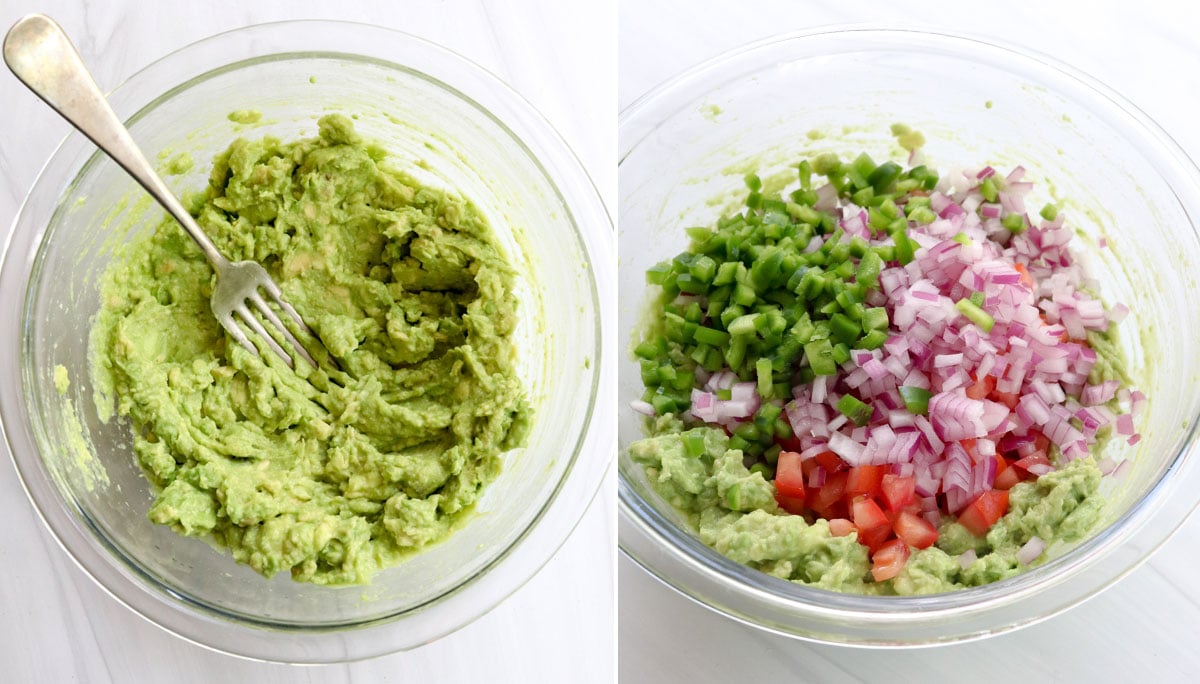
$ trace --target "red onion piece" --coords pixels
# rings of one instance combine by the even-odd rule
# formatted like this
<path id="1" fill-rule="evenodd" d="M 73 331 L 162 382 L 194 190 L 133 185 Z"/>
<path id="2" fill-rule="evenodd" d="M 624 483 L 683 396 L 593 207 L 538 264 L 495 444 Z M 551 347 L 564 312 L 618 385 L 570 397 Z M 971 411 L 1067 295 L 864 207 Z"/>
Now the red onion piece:
<path id="1" fill-rule="evenodd" d="M 1018 551 L 1015 558 L 1022 564 L 1027 565 L 1033 562 L 1042 554 L 1046 547 L 1046 542 L 1036 535 L 1030 538 Z"/>

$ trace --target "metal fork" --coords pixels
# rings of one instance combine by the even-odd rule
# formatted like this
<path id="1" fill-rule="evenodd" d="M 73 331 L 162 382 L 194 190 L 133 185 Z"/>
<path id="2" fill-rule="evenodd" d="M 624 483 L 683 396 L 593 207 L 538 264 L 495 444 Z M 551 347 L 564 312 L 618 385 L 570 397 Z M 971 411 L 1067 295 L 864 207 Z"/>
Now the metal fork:
<path id="1" fill-rule="evenodd" d="M 76 49 L 59 25 L 44 15 L 35 14 L 21 18 L 9 31 L 3 43 L 4 60 L 12 72 L 28 87 L 123 168 L 157 200 L 179 223 L 199 247 L 218 275 L 211 301 L 211 308 L 218 321 L 233 338 L 254 354 L 259 352 L 240 325 L 238 319 L 260 336 L 270 348 L 294 368 L 295 360 L 253 314 L 255 310 L 262 315 L 299 357 L 316 369 L 317 364 L 298 339 L 290 332 L 264 298 L 260 290 L 300 327 L 311 332 L 294 308 L 284 300 L 280 289 L 260 264 L 252 261 L 231 262 L 220 252 L 162 181 L 111 108 L 83 63 Z"/>

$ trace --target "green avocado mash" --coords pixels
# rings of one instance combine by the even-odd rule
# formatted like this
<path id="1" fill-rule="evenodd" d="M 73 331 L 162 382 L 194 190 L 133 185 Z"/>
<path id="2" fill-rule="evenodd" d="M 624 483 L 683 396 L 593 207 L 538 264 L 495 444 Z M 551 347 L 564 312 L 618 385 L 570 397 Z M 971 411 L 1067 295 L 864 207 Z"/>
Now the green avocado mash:
<path id="1" fill-rule="evenodd" d="M 531 412 L 516 367 L 513 333 L 518 319 L 514 270 L 481 213 L 465 199 L 421 184 L 386 163 L 381 149 L 364 143 L 347 117 L 333 114 L 319 119 L 319 138 L 290 142 L 238 139 L 214 160 L 208 188 L 185 203 L 227 258 L 262 262 L 337 362 L 293 370 L 272 354 L 252 355 L 228 337 L 209 310 L 215 275 L 195 245 L 170 218 L 128 246 L 108 269 L 102 289 L 102 306 L 92 329 L 93 377 L 103 403 L 131 420 L 135 455 L 158 493 L 148 517 L 185 535 L 206 535 L 264 576 L 288 570 L 296 580 L 324 584 L 360 583 L 418 549 L 444 538 L 471 512 L 486 485 L 500 473 L 502 453 L 525 444 Z"/>
<path id="2" fill-rule="evenodd" d="M 1096 495 L 1102 475 L 1091 458 L 1078 459 L 1033 481 L 1015 484 L 1010 491 L 1010 511 L 980 539 L 950 518 L 945 518 L 935 546 L 914 552 L 897 577 L 879 583 L 871 580 L 868 548 L 858 543 L 855 535 L 833 536 L 825 519 L 808 522 L 804 516 L 788 514 L 776 504 L 774 484 L 745 467 L 741 450 L 729 449 L 729 438 L 721 429 L 702 427 L 684 431 L 681 423 L 666 415 L 653 426 L 658 435 L 631 443 L 628 455 L 643 467 L 654 490 L 683 515 L 702 541 L 725 556 L 776 577 L 811 586 L 848 593 L 903 595 L 940 593 L 994 582 L 1023 572 L 1028 568 L 1017 560 L 1017 551 L 1034 535 L 1048 542 L 1080 540 L 1100 518 L 1102 502 Z M 694 457 L 684 443 L 686 439 L 703 440 L 704 450 Z M 976 550 L 977 560 L 963 568 L 958 557 L 970 548 Z"/>

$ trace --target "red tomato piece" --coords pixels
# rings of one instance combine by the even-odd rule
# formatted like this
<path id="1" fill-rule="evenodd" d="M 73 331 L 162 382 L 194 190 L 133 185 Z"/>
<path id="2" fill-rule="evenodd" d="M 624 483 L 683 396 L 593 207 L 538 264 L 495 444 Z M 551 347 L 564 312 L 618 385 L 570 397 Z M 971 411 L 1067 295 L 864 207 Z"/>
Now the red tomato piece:
<path id="1" fill-rule="evenodd" d="M 896 512 L 915 502 L 915 477 L 909 476 L 901 476 L 891 473 L 883 474 L 881 482 L 882 497 L 889 510 Z"/>
<path id="2" fill-rule="evenodd" d="M 1007 458 L 997 453 L 994 457 L 997 463 L 996 475 L 994 480 L 993 487 L 1000 490 L 1007 490 L 1022 480 L 1022 474 L 1014 468 Z"/>
<path id="3" fill-rule="evenodd" d="M 854 498 L 852 505 L 852 518 L 854 523 L 860 530 L 869 529 L 888 524 L 887 518 L 880 507 L 874 500 L 864 496 Z"/>
<path id="4" fill-rule="evenodd" d="M 893 523 L 893 528 L 898 538 L 908 545 L 920 549 L 927 548 L 935 543 L 938 537 L 938 533 L 935 527 L 927 520 L 915 513 L 908 511 L 901 511 Z"/>
<path id="5" fill-rule="evenodd" d="M 1014 269 L 1018 271 L 1020 275 L 1020 282 L 1028 288 L 1033 289 L 1034 285 L 1034 281 L 1023 264 L 1018 263 L 1014 265 Z"/>
<path id="6" fill-rule="evenodd" d="M 958 521 L 962 525 L 975 536 L 984 536 L 993 524 L 1002 517 L 1008 508 L 1009 492 L 1005 490 L 990 490 L 982 493 L 959 514 Z"/>
<path id="7" fill-rule="evenodd" d="M 865 546 L 872 553 L 878 549 L 886 542 L 890 539 L 894 539 L 892 528 L 889 522 L 884 525 L 866 530 L 858 530 L 858 541 Z"/>
<path id="8" fill-rule="evenodd" d="M 891 525 L 889 520 L 875 500 L 864 496 L 859 496 L 852 501 L 851 508 L 851 516 L 858 533 L 859 542 L 874 550 L 886 541 L 891 535 Z"/>
<path id="9" fill-rule="evenodd" d="M 1018 468 L 1026 472 L 1033 466 L 1038 465 L 1049 466 L 1050 462 L 1045 451 L 1036 451 L 1031 454 L 1024 456 L 1013 463 L 1013 467 Z"/>
<path id="10" fill-rule="evenodd" d="M 979 458 L 977 450 L 977 440 L 974 438 L 970 438 L 959 441 L 959 444 L 968 454 L 971 459 L 972 463 L 978 462 Z"/>
<path id="11" fill-rule="evenodd" d="M 1015 408 L 1019 402 L 1020 396 L 1018 393 L 1006 393 L 995 391 L 993 391 L 989 398 L 993 401 L 1004 404 L 1008 408 L 1011 410 Z"/>
<path id="12" fill-rule="evenodd" d="M 857 530 L 854 525 L 850 520 L 843 518 L 835 518 L 827 520 L 832 536 L 845 536 Z"/>
<path id="13" fill-rule="evenodd" d="M 1047 452 L 1050 442 L 1049 438 L 1040 432 L 1035 432 L 1034 435 L 1035 439 L 1034 443 L 1036 450 L 1043 452 Z"/>
<path id="14" fill-rule="evenodd" d="M 982 378 L 977 380 L 970 386 L 966 390 L 966 397 L 977 400 L 987 397 L 995 388 L 997 379 L 989 374 L 985 374 Z"/>
<path id="15" fill-rule="evenodd" d="M 885 465 L 863 465 L 849 468 L 845 492 L 846 497 L 850 499 L 860 495 L 876 497 L 880 494 L 881 483 L 887 469 Z"/>
<path id="16" fill-rule="evenodd" d="M 805 501 L 804 497 L 789 496 L 782 494 L 777 491 L 775 497 L 777 504 L 787 512 L 794 515 L 802 515 L 806 510 Z"/>
<path id="17" fill-rule="evenodd" d="M 910 556 L 909 546 L 899 539 L 895 539 L 884 544 L 877 549 L 872 556 L 873 565 L 871 573 L 874 579 L 878 582 L 894 578 L 900 573 Z"/>
<path id="18" fill-rule="evenodd" d="M 826 519 L 837 517 L 846 517 L 837 515 L 838 509 L 837 504 L 842 501 L 847 475 L 845 471 L 828 474 L 824 486 L 816 490 L 816 494 L 809 499 L 809 504 L 812 509 Z"/>
<path id="19" fill-rule="evenodd" d="M 778 457 L 775 476 L 775 487 L 777 492 L 784 496 L 805 499 L 805 479 L 799 454 L 795 452 L 781 451 Z"/>
<path id="20" fill-rule="evenodd" d="M 779 445 L 783 450 L 788 451 L 799 452 L 804 449 L 801 439 L 797 436 L 794 435 L 785 439 L 776 438 L 775 443 Z"/>
<path id="21" fill-rule="evenodd" d="M 995 489 L 1007 491 L 1016 484 L 1022 481 L 1021 471 L 1014 467 L 1010 467 L 996 475 L 993 485 Z"/>
<path id="22" fill-rule="evenodd" d="M 845 470 L 850 466 L 835 453 L 831 451 L 826 451 L 816 454 L 815 459 L 816 463 L 822 466 L 829 473 L 835 473 Z"/>

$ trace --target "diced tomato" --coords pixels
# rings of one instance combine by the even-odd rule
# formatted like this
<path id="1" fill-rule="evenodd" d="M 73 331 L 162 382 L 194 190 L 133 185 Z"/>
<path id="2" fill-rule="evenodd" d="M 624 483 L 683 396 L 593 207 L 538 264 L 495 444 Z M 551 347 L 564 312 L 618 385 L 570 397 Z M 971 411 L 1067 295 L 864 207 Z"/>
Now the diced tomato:
<path id="1" fill-rule="evenodd" d="M 1035 465 L 1043 465 L 1048 466 L 1050 463 L 1045 451 L 1036 451 L 1019 459 L 1013 463 L 1013 467 L 1018 468 L 1028 473 L 1029 468 Z"/>
<path id="2" fill-rule="evenodd" d="M 802 468 L 802 463 L 798 453 L 789 451 L 781 451 L 778 457 L 774 482 L 776 491 L 776 502 L 785 510 L 793 514 L 802 514 L 805 510 L 805 475 Z"/>
<path id="3" fill-rule="evenodd" d="M 794 435 L 784 439 L 776 438 L 775 443 L 779 445 L 784 451 L 801 452 L 804 448 L 800 437 Z"/>
<path id="4" fill-rule="evenodd" d="M 1007 491 L 1016 484 L 1022 481 L 1021 471 L 1014 467 L 1010 467 L 996 475 L 993 485 L 995 489 Z"/>
<path id="5" fill-rule="evenodd" d="M 847 475 L 845 471 L 828 474 L 824 486 L 816 490 L 816 494 L 809 499 L 809 506 L 822 517 L 829 519 L 836 517 L 846 517 L 843 515 L 839 516 L 839 508 L 844 509 L 846 505 L 837 506 L 843 498 Z"/>
<path id="6" fill-rule="evenodd" d="M 885 524 L 881 526 L 864 530 L 858 530 L 858 541 L 865 546 L 872 552 L 876 551 L 879 547 L 890 539 L 894 539 L 891 526 L 885 519 Z"/>
<path id="7" fill-rule="evenodd" d="M 894 539 L 880 546 L 872 556 L 873 565 L 871 573 L 876 582 L 895 578 L 903 568 L 910 556 L 910 551 L 907 544 L 899 539 Z"/>
<path id="8" fill-rule="evenodd" d="M 1050 439 L 1040 432 L 1034 432 L 1034 445 L 1036 449 L 1041 452 L 1045 452 L 1048 450 Z"/>
<path id="9" fill-rule="evenodd" d="M 990 400 L 1003 404 L 1011 410 L 1015 408 L 1019 402 L 1020 397 L 1020 393 L 1006 393 L 994 391 L 989 396 Z"/>
<path id="10" fill-rule="evenodd" d="M 827 520 L 832 536 L 845 536 L 857 530 L 854 525 L 850 520 L 843 518 L 835 518 Z"/>
<path id="11" fill-rule="evenodd" d="M 857 496 L 864 495 L 871 497 L 879 496 L 882 479 L 887 469 L 885 465 L 863 465 L 849 468 L 845 491 L 845 495 L 852 499 Z"/>
<path id="12" fill-rule="evenodd" d="M 852 519 L 858 531 L 858 540 L 872 550 L 879 547 L 891 535 L 891 524 L 875 500 L 864 496 L 859 496 L 854 499 L 851 505 Z"/>
<path id="13" fill-rule="evenodd" d="M 826 451 L 816 454 L 815 459 L 816 463 L 822 466 L 829 473 L 835 473 L 845 470 L 850 466 L 835 453 L 831 451 Z"/>
<path id="14" fill-rule="evenodd" d="M 811 458 L 801 461 L 801 470 L 806 483 L 811 473 L 817 466 L 817 465 L 814 459 Z"/>
<path id="15" fill-rule="evenodd" d="M 966 389 L 966 396 L 972 399 L 982 399 L 986 397 L 995 389 L 996 383 L 996 378 L 989 374 L 985 374 Z"/>
<path id="16" fill-rule="evenodd" d="M 852 501 L 852 514 L 854 524 L 860 529 L 869 529 L 888 524 L 887 518 L 880 507 L 874 500 L 864 496 L 859 496 Z"/>
<path id="17" fill-rule="evenodd" d="M 915 502 L 915 477 L 910 476 L 906 477 L 888 473 L 883 475 L 881 483 L 882 497 L 889 510 L 896 512 Z"/>
<path id="18" fill-rule="evenodd" d="M 777 491 L 775 497 L 777 504 L 787 512 L 794 515 L 801 515 L 807 510 L 805 504 L 805 498 L 785 495 Z"/>
<path id="19" fill-rule="evenodd" d="M 974 438 L 970 438 L 959 441 L 959 443 L 967 453 L 970 458 L 972 463 L 978 463 L 980 459 L 977 448 L 977 440 Z"/>
<path id="20" fill-rule="evenodd" d="M 1008 508 L 1009 492 L 1005 490 L 990 490 L 982 493 L 961 512 L 958 517 L 958 522 L 975 536 L 984 536 L 993 524 L 1003 516 Z"/>
<path id="21" fill-rule="evenodd" d="M 1034 281 L 1023 264 L 1018 263 L 1013 266 L 1020 274 L 1020 282 L 1028 288 L 1033 289 L 1034 287 Z"/>
<path id="22" fill-rule="evenodd" d="M 938 539 L 938 533 L 936 529 L 930 522 L 919 515 L 908 511 L 901 511 L 892 525 L 897 537 L 908 545 L 921 549 L 928 548 Z"/>
<path id="23" fill-rule="evenodd" d="M 800 456 L 797 452 L 781 451 L 778 457 L 775 475 L 775 486 L 778 493 L 788 497 L 799 497 L 802 501 L 805 496 L 805 478 L 802 470 Z"/>

